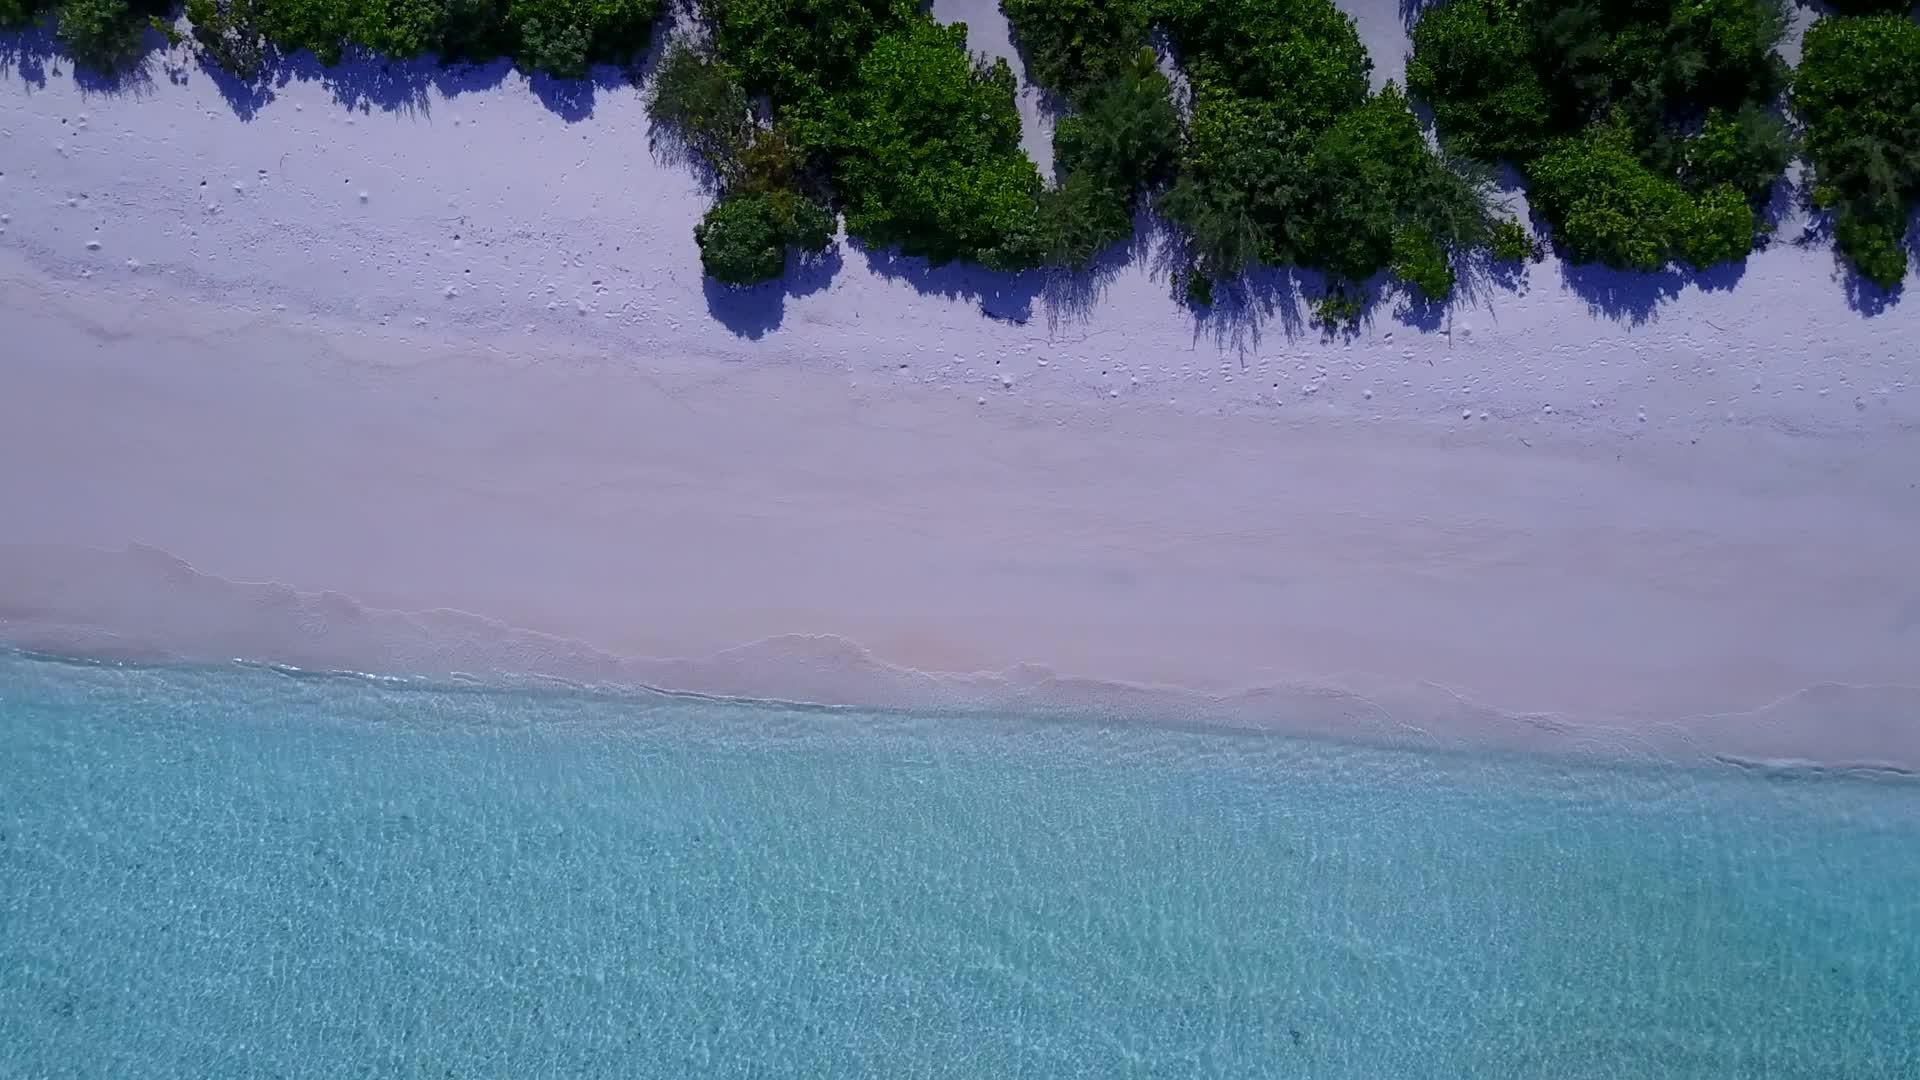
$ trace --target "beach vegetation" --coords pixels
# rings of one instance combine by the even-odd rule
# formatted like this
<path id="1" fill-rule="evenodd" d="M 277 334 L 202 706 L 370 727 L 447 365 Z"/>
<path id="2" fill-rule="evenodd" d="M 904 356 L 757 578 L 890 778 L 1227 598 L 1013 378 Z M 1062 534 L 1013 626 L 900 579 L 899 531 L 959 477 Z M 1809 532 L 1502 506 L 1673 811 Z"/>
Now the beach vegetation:
<path id="1" fill-rule="evenodd" d="M 266 44 L 260 25 L 264 0 L 187 0 L 185 11 L 191 27 L 192 38 L 201 54 L 222 69 L 246 81 L 256 80 L 264 69 Z"/>
<path id="2" fill-rule="evenodd" d="M 56 11 L 56 37 L 77 63 L 101 72 L 112 73 L 120 70 L 139 55 L 146 22 L 145 16 L 135 12 L 127 0 L 64 0 Z"/>
<path id="3" fill-rule="evenodd" d="M 944 26 L 918 14 L 900 28 L 880 37 L 860 62 L 851 85 L 829 99 L 823 140 L 835 191 L 842 200 L 849 236 L 937 263 L 966 258 L 990 269 L 1017 270 L 1040 265 L 1047 251 L 1037 212 L 1041 183 L 1036 167 L 1021 149 L 1014 76 L 1003 59 L 990 63 L 966 51 L 964 25 Z"/>
<path id="4" fill-rule="evenodd" d="M 1905 278 L 1909 256 L 1905 234 L 1920 193 L 1920 25 L 1905 16 L 1883 15 L 1857 18 L 1831 17 L 1818 20 L 1807 34 L 1792 91 L 1794 106 L 1805 124 L 1806 152 L 1812 166 L 1813 203 L 1833 214 L 1836 248 L 1867 278 L 1889 289 Z"/>
<path id="5" fill-rule="evenodd" d="M 1392 233 L 1390 267 L 1395 277 L 1411 285 L 1427 298 L 1444 298 L 1450 294 L 1455 282 L 1455 275 L 1446 252 L 1429 230 L 1418 224 L 1409 223 L 1397 226 Z"/>
<path id="6" fill-rule="evenodd" d="M 1151 0 L 1001 0 L 1015 41 L 1025 58 L 1028 76 L 1037 84 L 1077 102 L 1094 89 L 1134 67 L 1139 49 L 1146 44 L 1153 11 Z"/>
<path id="7" fill-rule="evenodd" d="M 1502 159 L 1516 164 L 1535 188 L 1535 202 L 1570 258 L 1650 270 L 1677 259 L 1702 265 L 1741 257 L 1751 249 L 1763 222 L 1756 214 L 1733 211 L 1729 191 L 1757 210 L 1764 205 L 1795 150 L 1779 105 L 1789 72 L 1776 51 L 1788 24 L 1783 0 L 1454 0 L 1425 10 L 1415 27 L 1407 71 L 1410 91 L 1430 106 L 1443 142 L 1451 151 L 1490 162 Z M 1751 229 L 1744 242 L 1732 242 L 1734 228 L 1743 220 Z"/>
<path id="8" fill-rule="evenodd" d="M 967 50 L 964 24 L 939 25 L 912 0 L 711 0 L 707 9 L 716 61 L 724 63 L 750 97 L 763 100 L 778 140 L 750 145 L 765 156 L 742 161 L 744 176 L 790 173 L 803 188 L 817 190 L 845 215 L 848 234 L 865 243 L 941 263 L 963 258 L 1000 271 L 1037 267 L 1046 257 L 1052 241 L 1040 217 L 1041 178 L 1019 146 L 1020 125 L 1012 71 L 1004 61 L 989 62 Z"/>
<path id="9" fill-rule="evenodd" d="M 1500 213 L 1489 177 L 1493 162 L 1511 162 L 1527 182 L 1544 233 L 1569 259 L 1638 270 L 1739 260 L 1765 235 L 1767 202 L 1801 143 L 1781 113 L 1788 98 L 1802 120 L 1813 202 L 1831 214 L 1837 248 L 1869 279 L 1889 286 L 1905 277 L 1909 223 L 1920 197 L 1920 29 L 1898 0 L 1843 0 L 1807 34 L 1802 67 L 1790 73 L 1776 51 L 1787 27 L 1783 0 L 1449 0 L 1425 8 L 1413 29 L 1406 86 L 1370 91 L 1371 64 L 1352 21 L 1330 0 L 1001 0 L 1032 77 L 1067 107 L 1055 126 L 1051 184 L 1022 152 L 1012 69 L 969 50 L 965 25 L 937 23 L 917 0 L 702 0 L 703 39 L 668 49 L 647 92 L 653 120 L 709 169 L 718 198 L 695 230 L 704 264 L 718 281 L 747 285 L 830 243 L 841 214 L 850 237 L 934 263 L 968 260 L 994 270 L 1087 266 L 1131 237 L 1144 208 L 1159 211 L 1180 254 L 1174 285 L 1198 305 L 1260 264 L 1321 270 L 1338 298 L 1370 295 L 1363 283 L 1383 273 L 1431 300 L 1451 295 L 1463 256 L 1480 249 L 1507 263 L 1540 258 L 1543 240 Z M 575 79 L 597 64 L 630 62 L 644 48 L 665 0 L 185 0 L 192 44 L 206 60 L 248 81 L 264 78 L 273 55 L 305 50 L 330 65 L 351 49 L 399 59 L 432 53 L 445 61 L 509 57 L 521 69 Z M 19 27 L 50 14 L 58 42 L 78 63 L 112 73 L 138 58 L 146 28 L 170 32 L 164 0 L 0 0 L 0 25 Z M 1441 145 L 1433 147 L 1413 109 L 1416 99 L 1430 106 Z M 1162 63 L 1181 66 L 1188 96 L 1181 100 Z M 1163 32 L 1171 57 L 1153 52 L 1153 32 Z"/>
<path id="10" fill-rule="evenodd" d="M 1162 0 L 1161 16 L 1181 62 L 1196 86 L 1204 83 L 1222 93 L 1262 103 L 1275 114 L 1274 120 L 1287 130 L 1303 136 L 1323 130 L 1347 110 L 1357 107 L 1367 96 L 1371 63 L 1351 20 L 1329 0 Z"/>
<path id="11" fill-rule="evenodd" d="M 1132 238 L 1135 214 L 1146 195 L 1172 177 L 1180 151 L 1183 125 L 1168 81 L 1147 41 L 1153 9 L 1148 0 L 1002 0 L 1014 38 L 1026 59 L 1029 77 L 1071 107 L 1055 124 L 1053 143 L 1057 187 L 1042 195 L 1039 211 L 1048 264 L 1073 269 L 1086 269 L 1099 254 Z"/>
<path id="12" fill-rule="evenodd" d="M 629 64 L 646 46 L 662 0 L 187 0 L 186 13 L 202 56 L 238 77 L 252 79 L 260 74 L 268 46 L 283 53 L 309 51 L 324 65 L 338 64 L 349 47 L 398 60 L 434 53 L 444 62 L 482 61 L 505 55 L 523 70 L 570 78 L 584 77 L 594 63 Z"/>
<path id="13" fill-rule="evenodd" d="M 733 70 L 718 58 L 681 40 L 670 46 L 657 69 L 649 91 L 648 106 L 653 122 L 666 129 L 719 176 L 736 171 L 753 126 L 747 94 Z"/>
<path id="14" fill-rule="evenodd" d="M 1071 268 L 1085 268 L 1099 253 L 1132 237 L 1134 216 L 1146 194 L 1164 184 L 1175 172 L 1181 148 L 1182 126 L 1167 77 L 1158 70 L 1152 51 L 1142 46 L 1130 61 L 1085 90 L 1078 110 L 1058 120 L 1054 134 L 1055 168 L 1065 179 L 1041 200 L 1041 219 L 1050 237 L 1048 263 Z"/>
<path id="15" fill-rule="evenodd" d="M 741 192 L 725 196 L 706 214 L 694 231 L 705 274 L 727 285 L 749 286 L 778 278 L 784 270 L 789 246 L 808 254 L 824 251 L 831 241 L 834 229 L 831 211 L 791 191 Z"/>
<path id="16" fill-rule="evenodd" d="M 1058 120 L 1054 134 L 1055 166 L 1063 175 L 1087 171 L 1130 191 L 1160 183 L 1173 174 L 1181 147 L 1182 130 L 1179 114 L 1172 100 L 1170 81 L 1158 70 L 1152 52 L 1144 47 L 1135 51 L 1130 61 L 1084 91 L 1082 107 Z"/>
<path id="17" fill-rule="evenodd" d="M 1575 262 L 1598 262 L 1619 268 L 1654 271 L 1678 259 L 1702 267 L 1744 255 L 1750 247 L 1755 226 L 1753 210 L 1740 191 L 1722 183 L 1698 193 L 1689 191 L 1676 180 L 1653 170 L 1634 150 L 1632 136 L 1623 124 L 1613 122 L 1553 141 L 1530 167 L 1532 205 L 1556 225 L 1556 239 Z"/>
<path id="18" fill-rule="evenodd" d="M 1354 284 L 1336 281 L 1320 296 L 1314 299 L 1310 307 L 1312 322 L 1328 334 L 1356 328 L 1364 317 L 1367 307 L 1367 301 L 1364 289 Z"/>
<path id="19" fill-rule="evenodd" d="M 829 98 L 852 85 L 862 61 L 881 37 L 920 17 L 917 0 L 706 0 L 703 9 L 712 26 L 715 50 L 737 72 L 749 94 L 768 97 L 779 119 L 800 121 L 799 126 L 812 134 Z"/>
<path id="20" fill-rule="evenodd" d="M 1504 218 L 1495 223 L 1489 241 L 1489 253 L 1496 262 L 1514 263 L 1538 260 L 1542 255 L 1539 243 L 1523 223 L 1513 218 Z"/>
<path id="21" fill-rule="evenodd" d="M 0 30 L 15 30 L 29 27 L 39 18 L 47 6 L 44 0 L 0 0 Z"/>
<path id="22" fill-rule="evenodd" d="M 780 276 L 791 247 L 803 255 L 824 252 L 836 229 L 834 210 L 804 192 L 816 186 L 805 170 L 805 156 L 784 131 L 756 115 L 732 67 L 709 52 L 677 41 L 663 59 L 647 101 L 654 122 L 667 130 L 706 164 L 722 189 L 720 199 L 693 231 L 706 274 L 723 283 L 745 287 Z"/>
<path id="23" fill-rule="evenodd" d="M 1452 289 L 1452 260 L 1489 239 L 1493 220 L 1490 188 L 1480 176 L 1430 149 L 1404 94 L 1392 83 L 1375 95 L 1368 92 L 1370 63 L 1351 20 L 1326 0 L 1167 0 L 1163 16 L 1193 87 L 1193 103 L 1177 177 L 1160 202 L 1160 210 L 1186 234 L 1191 275 L 1212 280 L 1240 276 L 1256 263 L 1305 266 L 1356 284 L 1382 271 L 1419 273 L 1415 287 L 1440 299 Z"/>

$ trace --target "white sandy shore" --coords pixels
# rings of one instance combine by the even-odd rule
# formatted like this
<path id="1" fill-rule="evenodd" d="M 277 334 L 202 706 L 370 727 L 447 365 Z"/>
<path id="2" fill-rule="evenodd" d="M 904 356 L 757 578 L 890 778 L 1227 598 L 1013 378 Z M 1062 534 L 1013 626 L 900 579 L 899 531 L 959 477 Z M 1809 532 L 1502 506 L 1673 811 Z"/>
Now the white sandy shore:
<path id="1" fill-rule="evenodd" d="M 639 93 L 611 85 L 556 112 L 514 75 L 444 76 L 393 110 L 355 99 L 365 74 L 285 83 L 243 123 L 197 66 L 171 77 L 156 64 L 152 83 L 132 93 L 87 94 L 65 72 L 0 81 L 0 637 L 33 646 L 400 671 L 520 671 L 734 693 L 882 704 L 1102 703 L 1320 730 L 1428 734 L 1920 766 L 1920 307 L 1855 312 L 1827 247 L 1782 243 L 1706 283 L 1536 266 L 1518 289 L 1489 285 L 1437 319 L 1385 305 L 1355 339 L 1324 341 L 1279 305 L 1197 323 L 1172 301 L 1149 253 L 1111 275 L 1090 298 L 1047 284 L 900 264 L 847 247 L 838 268 L 739 297 L 702 286 L 690 230 L 705 201 L 687 173 L 651 155 Z"/>

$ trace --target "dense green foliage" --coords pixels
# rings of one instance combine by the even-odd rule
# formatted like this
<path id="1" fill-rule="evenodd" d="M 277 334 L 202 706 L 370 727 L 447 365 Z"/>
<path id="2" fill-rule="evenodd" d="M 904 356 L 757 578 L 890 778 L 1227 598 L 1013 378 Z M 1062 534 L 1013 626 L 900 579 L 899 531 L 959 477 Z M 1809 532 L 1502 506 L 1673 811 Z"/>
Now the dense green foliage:
<path id="1" fill-rule="evenodd" d="M 1677 258 L 1701 265 L 1740 257 L 1751 249 L 1756 218 L 1748 212 L 1746 239 L 1732 242 L 1737 221 L 1727 193 L 1758 207 L 1793 155 L 1791 141 L 1775 106 L 1787 73 L 1775 50 L 1786 28 L 1781 0 L 1453 0 L 1425 12 L 1414 29 L 1408 76 L 1410 90 L 1430 104 L 1447 146 L 1483 160 L 1508 159 L 1521 166 L 1536 187 L 1535 201 L 1572 257 L 1649 270 Z"/>
<path id="2" fill-rule="evenodd" d="M 1036 210 L 1041 178 L 1021 148 L 1014 75 L 1003 59 L 990 65 L 966 53 L 964 26 L 942 26 L 918 15 L 901 28 L 881 37 L 860 63 L 852 86 L 829 104 L 831 168 L 835 187 L 844 200 L 848 234 L 880 246 L 897 246 L 904 254 L 925 256 L 936 263 L 964 257 L 996 270 L 1037 266 L 1046 253 Z"/>
<path id="3" fill-rule="evenodd" d="M 683 43 L 677 43 L 667 52 L 655 74 L 648 102 L 649 112 L 656 123 L 672 131 L 688 149 L 700 157 L 718 175 L 724 178 L 735 172 L 752 127 L 748 96 L 728 64 Z"/>
<path id="4" fill-rule="evenodd" d="M 1111 182 L 1114 187 L 1129 191 L 1156 183 L 1170 175 L 1177 162 L 1182 134 L 1178 112 L 1172 101 L 1168 79 L 1156 68 L 1151 52 L 1142 50 L 1122 69 L 1086 90 L 1083 106 L 1056 122 L 1054 142 L 1057 168 L 1066 175 L 1088 172 Z"/>
<path id="5" fill-rule="evenodd" d="M 645 47 L 663 0 L 185 0 L 194 45 L 208 61 L 246 80 L 261 77 L 270 49 L 288 53 L 307 49 L 324 64 L 336 64 L 349 46 L 398 59 L 432 53 L 447 61 L 511 57 L 519 67 L 566 77 L 583 77 L 593 63 L 630 63 Z M 135 57 L 149 24 L 171 33 L 169 0 L 61 0 L 55 8 L 58 39 L 78 63 L 110 72 Z M 39 12 L 37 0 L 0 0 L 0 26 L 26 24 Z"/>
<path id="6" fill-rule="evenodd" d="M 1020 148 L 1014 77 L 1004 61 L 988 65 L 966 50 L 964 25 L 938 25 L 911 0 L 712 0 L 708 9 L 717 54 L 749 94 L 766 96 L 771 120 L 793 153 L 792 172 L 831 193 L 854 238 L 939 262 L 966 258 L 998 270 L 1036 266 L 1047 254 L 1048 238 L 1039 216 L 1040 178 Z"/>
<path id="7" fill-rule="evenodd" d="M 1444 298 L 1453 285 L 1452 261 L 1460 252 L 1486 244 L 1493 224 L 1487 186 L 1479 177 L 1432 153 L 1404 96 L 1391 84 L 1377 96 L 1367 94 L 1370 65 L 1351 21 L 1325 0 L 1167 0 L 1166 19 L 1194 87 L 1194 105 L 1178 178 L 1162 200 L 1162 210 L 1188 234 L 1191 283 L 1238 275 L 1255 262 L 1305 265 L 1357 283 L 1387 268 L 1425 294 Z M 1190 296 L 1211 288 L 1190 286 Z"/>
<path id="8" fill-rule="evenodd" d="M 1317 132 L 1366 99 L 1371 63 L 1349 17 L 1341 13 L 1329 0 L 1163 0 L 1163 17 L 1177 47 L 1181 61 L 1195 85 L 1263 104 L 1274 121 L 1297 133 Z"/>
<path id="9" fill-rule="evenodd" d="M 23 28 L 32 24 L 46 5 L 40 0 L 0 0 L 0 30 L 7 30 Z"/>
<path id="10" fill-rule="evenodd" d="M 829 210 L 788 190 L 769 193 L 743 192 L 725 197 L 712 208 L 694 230 L 706 274 L 730 285 L 751 285 L 777 278 L 783 272 L 787 247 L 792 246 L 804 252 L 823 252 L 833 235 L 833 219 Z"/>
<path id="11" fill-rule="evenodd" d="M 1612 123 L 1557 140 L 1531 166 L 1533 205 L 1556 224 L 1556 235 L 1570 257 L 1578 262 L 1596 261 L 1625 269 L 1655 270 L 1677 259 L 1701 266 L 1739 257 L 1750 249 L 1754 228 L 1753 210 L 1738 191 L 1723 184 L 1693 195 L 1672 179 L 1650 170 L 1635 151 L 1625 126 Z"/>
<path id="12" fill-rule="evenodd" d="M 1861 18 L 1824 18 L 1808 32 L 1793 88 L 1794 105 L 1806 124 L 1806 149 L 1813 166 L 1815 203 L 1834 213 L 1836 244 L 1866 277 L 1888 288 L 1902 280 L 1907 270 L 1906 226 L 1916 202 L 1920 200 L 1920 26 L 1902 15 Z"/>
<path id="13" fill-rule="evenodd" d="M 145 21 L 136 15 L 127 0 L 66 0 L 57 8 L 57 38 L 78 63 L 103 72 L 113 72 L 135 57 L 139 52 Z"/>
<path id="14" fill-rule="evenodd" d="M 1498 262 L 1516 263 L 1539 258 L 1541 253 L 1538 243 L 1521 222 L 1512 219 L 1496 222 L 1489 240 L 1489 251 L 1493 259 Z"/>
<path id="15" fill-rule="evenodd" d="M 1060 119 L 1054 132 L 1055 168 L 1065 176 L 1059 188 L 1042 196 L 1041 221 L 1047 236 L 1047 262 L 1077 268 L 1086 267 L 1101 252 L 1128 239 L 1133 233 L 1133 216 L 1145 192 L 1160 186 L 1175 170 L 1181 145 L 1181 125 L 1167 78 L 1156 69 L 1151 52 L 1142 49 L 1131 64 L 1087 90 L 1080 111 Z"/>
<path id="16" fill-rule="evenodd" d="M 194 40 L 202 53 L 223 69 L 243 79 L 251 81 L 259 76 L 265 63 L 265 42 L 259 30 L 262 0 L 187 0 L 185 11 L 191 24 Z"/>
<path id="17" fill-rule="evenodd" d="M 703 7 L 713 27 L 716 52 L 738 72 L 749 94 L 769 96 L 779 117 L 801 128 L 813 127 L 829 97 L 851 86 L 861 61 L 882 35 L 899 29 L 915 18 L 918 6 L 915 0 L 708 0 Z"/>
<path id="18" fill-rule="evenodd" d="M 257 27 L 263 36 L 282 51 L 307 49 L 324 63 L 336 63 L 347 45 L 395 57 L 412 57 L 433 51 L 446 59 L 484 59 L 506 54 L 520 67 L 566 77 L 583 77 L 592 63 L 627 63 L 646 46 L 660 0 L 322 0 L 257 0 Z"/>
<path id="19" fill-rule="evenodd" d="M 1140 48 L 1146 43 L 1152 11 L 1150 0 L 1001 0 L 1016 43 L 1022 49 L 1030 79 L 1074 100 L 1132 67 Z"/>
<path id="20" fill-rule="evenodd" d="M 1063 178 L 1058 188 L 1043 195 L 1040 212 L 1048 263 L 1083 268 L 1103 251 L 1132 237 L 1134 214 L 1144 194 L 1169 178 L 1178 160 L 1182 127 L 1168 79 L 1159 70 L 1147 42 L 1151 9 L 1147 0 L 1002 0 L 1016 41 L 1023 48 L 1032 78 L 1071 103 L 1074 111 L 1057 121 L 1054 136 L 1055 171 Z"/>
<path id="21" fill-rule="evenodd" d="M 832 210 L 803 193 L 802 156 L 783 131 L 754 116 L 746 92 L 728 63 L 679 41 L 664 56 L 649 94 L 651 116 L 707 165 L 722 188 L 722 197 L 693 231 L 706 273 L 724 284 L 747 286 L 770 280 L 781 275 L 790 246 L 808 254 L 826 250 L 836 224 Z"/>

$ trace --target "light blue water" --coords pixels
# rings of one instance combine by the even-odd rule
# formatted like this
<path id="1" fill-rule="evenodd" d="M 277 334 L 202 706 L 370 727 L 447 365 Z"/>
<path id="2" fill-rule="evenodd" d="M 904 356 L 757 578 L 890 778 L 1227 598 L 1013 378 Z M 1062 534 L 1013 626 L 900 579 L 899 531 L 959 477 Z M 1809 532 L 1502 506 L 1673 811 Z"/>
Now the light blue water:
<path id="1" fill-rule="evenodd" d="M 187 670 L 83 666 L 0 653 L 0 1075 L 11 1077 L 1331 1077 L 1335 1078 L 1920 1077 L 1920 788 L 1913 783 L 1435 755 L 1153 727 L 886 716 L 650 698 L 390 686 L 253 669 Z"/>

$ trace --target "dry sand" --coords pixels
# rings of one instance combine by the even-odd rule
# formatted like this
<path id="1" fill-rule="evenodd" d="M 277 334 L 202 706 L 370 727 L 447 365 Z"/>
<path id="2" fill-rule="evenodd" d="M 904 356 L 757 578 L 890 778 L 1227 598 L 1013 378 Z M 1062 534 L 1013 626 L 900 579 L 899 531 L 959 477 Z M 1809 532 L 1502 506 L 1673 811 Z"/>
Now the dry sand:
<path id="1" fill-rule="evenodd" d="M 1920 766 L 1920 307 L 1858 311 L 1826 245 L 1783 243 L 1707 280 L 1571 271 L 1552 260 L 1436 314 L 1389 301 L 1357 336 L 1326 340 L 1280 300 L 1196 321 L 1173 301 L 1151 251 L 1097 281 L 1010 280 L 841 249 L 838 266 L 740 296 L 702 285 L 690 230 L 705 201 L 688 173 L 650 152 L 639 92 L 613 83 L 570 102 L 497 68 L 461 75 L 397 66 L 369 101 L 375 68 L 288 82 L 236 113 L 205 72 L 159 65 L 136 93 L 89 94 L 65 72 L 8 71 L 0 96 L 0 637 L 43 648 L 408 672 L 514 672 L 846 703 L 1103 708 L 1349 733 Z"/>

